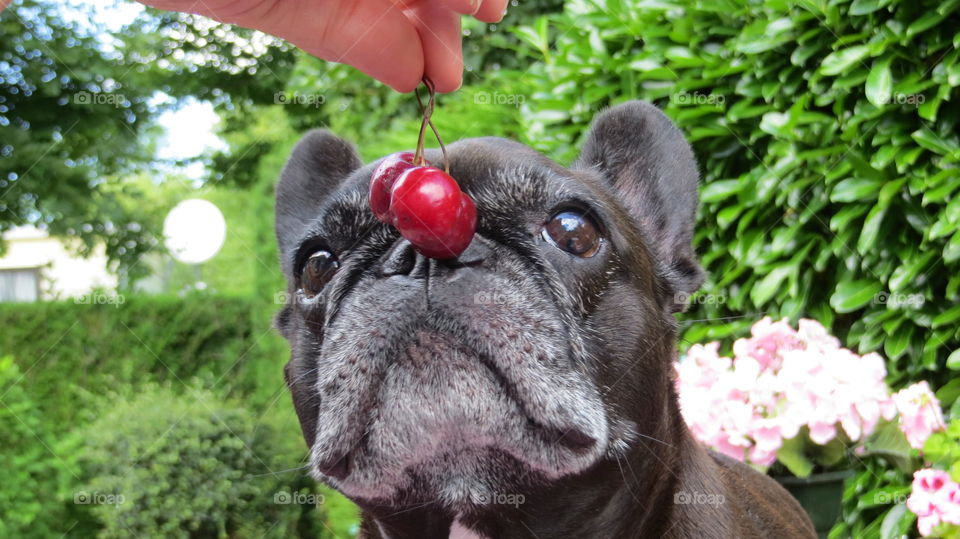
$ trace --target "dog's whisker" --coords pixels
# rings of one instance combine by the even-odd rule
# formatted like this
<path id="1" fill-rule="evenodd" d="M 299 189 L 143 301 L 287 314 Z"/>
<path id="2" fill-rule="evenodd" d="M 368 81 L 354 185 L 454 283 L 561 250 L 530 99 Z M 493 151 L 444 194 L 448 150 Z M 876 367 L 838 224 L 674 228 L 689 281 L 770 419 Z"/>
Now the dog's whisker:
<path id="1" fill-rule="evenodd" d="M 671 448 L 675 447 L 674 446 L 666 442 L 651 436 L 640 433 L 634 433 L 638 436 L 642 438 L 657 442 Z"/>
<path id="2" fill-rule="evenodd" d="M 440 500 L 432 500 L 419 504 L 418 504 L 390 514 L 387 518 L 391 518 L 409 512 L 414 511 L 436 503 Z"/>
<path id="3" fill-rule="evenodd" d="M 615 458 L 622 477 L 624 481 L 624 485 L 627 489 L 631 496 L 639 505 L 643 505 L 641 501 L 638 497 L 634 492 L 630 482 L 627 478 L 623 467 L 621 462 L 621 458 L 618 454 Z M 636 478 L 631 468 L 631 474 L 636 481 Z M 629 460 L 624 458 L 624 459 L 629 467 Z"/>
<path id="4" fill-rule="evenodd" d="M 751 313 L 724 317 L 696 319 L 688 319 L 681 321 L 681 325 L 686 324 L 690 324 L 704 322 L 721 321 L 742 319 L 746 318 L 755 319 L 760 318 L 766 315 L 765 311 L 760 313 Z"/>

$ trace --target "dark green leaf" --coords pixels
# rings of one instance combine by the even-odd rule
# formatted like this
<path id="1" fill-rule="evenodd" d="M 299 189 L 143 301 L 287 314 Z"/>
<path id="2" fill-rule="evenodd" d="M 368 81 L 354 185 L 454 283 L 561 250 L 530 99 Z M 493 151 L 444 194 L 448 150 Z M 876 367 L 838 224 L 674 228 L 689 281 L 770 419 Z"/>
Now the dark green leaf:
<path id="1" fill-rule="evenodd" d="M 866 279 L 854 281 L 842 281 L 838 283 L 834 292 L 830 299 L 830 304 L 836 310 L 843 313 L 856 311 L 871 302 L 874 298 L 882 289 L 882 285 L 878 282 Z"/>
<path id="2" fill-rule="evenodd" d="M 890 65 L 893 58 L 891 55 L 874 62 L 866 81 L 865 92 L 869 101 L 878 107 L 886 105 L 890 102 L 893 86 L 893 80 Z"/>
<path id="3" fill-rule="evenodd" d="M 826 57 L 821 64 L 820 71 L 826 75 L 837 75 L 846 71 L 852 67 L 859 64 L 870 52 L 869 46 L 864 45 L 859 45 L 834 52 Z"/>

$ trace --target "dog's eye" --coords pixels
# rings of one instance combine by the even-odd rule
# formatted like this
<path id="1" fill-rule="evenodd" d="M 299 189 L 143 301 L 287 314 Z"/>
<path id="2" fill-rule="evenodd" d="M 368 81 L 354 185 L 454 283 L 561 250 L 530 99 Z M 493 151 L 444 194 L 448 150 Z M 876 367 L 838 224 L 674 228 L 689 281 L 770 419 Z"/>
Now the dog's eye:
<path id="1" fill-rule="evenodd" d="M 317 295 L 329 281 L 333 276 L 339 267 L 339 262 L 334 254 L 325 250 L 318 250 L 311 255 L 305 262 L 301 274 L 300 282 L 302 291 L 306 297 L 311 298 Z"/>
<path id="2" fill-rule="evenodd" d="M 597 226 L 589 217 L 582 212 L 567 209 L 556 214 L 545 224 L 541 234 L 543 238 L 560 249 L 577 256 L 586 258 L 594 256 L 598 252 L 602 239 Z"/>

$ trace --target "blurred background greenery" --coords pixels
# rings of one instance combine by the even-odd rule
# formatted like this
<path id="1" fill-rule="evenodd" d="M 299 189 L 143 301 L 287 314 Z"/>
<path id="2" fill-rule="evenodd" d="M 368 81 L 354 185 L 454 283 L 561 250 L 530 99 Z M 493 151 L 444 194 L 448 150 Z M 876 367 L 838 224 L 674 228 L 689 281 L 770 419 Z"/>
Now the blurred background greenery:
<path id="1" fill-rule="evenodd" d="M 35 225 L 84 255 L 101 248 L 118 285 L 98 293 L 123 299 L 122 305 L 62 299 L 0 305 L 0 505 L 0 536 L 349 536 L 357 531 L 351 504 L 304 476 L 305 449 L 282 379 L 286 347 L 270 326 L 282 286 L 272 228 L 272 190 L 278 171 L 300 134 L 322 126 L 354 142 L 366 160 L 414 146 L 418 121 L 417 103 L 344 66 L 322 62 L 271 38 L 188 15 L 143 10 L 119 29 L 105 24 L 89 3 L 22 0 L 0 16 L 0 230 Z M 592 117 L 604 107 L 630 99 L 652 100 L 678 123 L 696 149 L 703 175 L 696 248 L 710 277 L 681 318 L 682 346 L 742 334 L 762 315 L 817 318 L 854 351 L 877 351 L 886 357 L 892 387 L 928 380 L 947 410 L 960 394 L 960 135 L 960 0 L 903 2 L 898 0 L 691 0 L 515 0 L 502 24 L 464 23 L 466 80 L 461 90 L 441 97 L 434 118 L 446 141 L 490 135 L 514 138 L 568 164 Z M 212 200 L 225 214 L 228 232 L 223 249 L 200 268 L 204 287 L 198 291 L 196 270 L 169 257 L 160 242 L 163 216 L 185 197 Z M 873 456 L 847 485 L 843 515 L 831 536 L 891 537 L 910 532 L 910 521 L 887 518 L 897 505 L 863 501 L 865 492 L 904 489 L 910 478 Z M 183 174 L 190 161 L 157 157 L 164 140 L 158 117 L 193 100 L 212 104 L 223 145 L 192 160 L 204 166 L 199 177 Z"/>

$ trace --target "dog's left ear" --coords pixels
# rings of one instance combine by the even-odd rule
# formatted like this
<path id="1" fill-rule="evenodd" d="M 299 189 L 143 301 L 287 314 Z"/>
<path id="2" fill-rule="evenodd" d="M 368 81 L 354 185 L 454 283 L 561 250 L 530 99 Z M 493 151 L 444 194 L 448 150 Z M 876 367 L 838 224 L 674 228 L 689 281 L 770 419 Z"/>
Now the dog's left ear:
<path id="1" fill-rule="evenodd" d="M 286 275 L 291 275 L 291 251 L 297 247 L 296 242 L 300 240 L 306 226 L 315 218 L 322 204 L 352 172 L 362 166 L 359 156 L 350 143 L 323 130 L 314 130 L 307 133 L 296 145 L 282 172 L 276 191 L 276 221 L 275 226 L 283 269 Z"/>
<path id="2" fill-rule="evenodd" d="M 652 104 L 633 101 L 608 109 L 596 118 L 581 153 L 573 168 L 596 170 L 610 182 L 637 223 L 658 266 L 658 273 L 670 290 L 664 290 L 666 306 L 675 312 L 683 310 L 688 296 L 698 289 L 703 280 L 703 273 L 691 244 L 697 204 L 698 169 L 695 158 L 683 135 L 670 119 Z"/>

